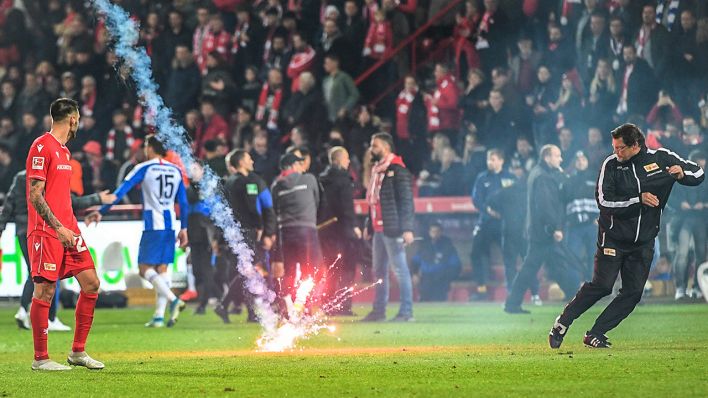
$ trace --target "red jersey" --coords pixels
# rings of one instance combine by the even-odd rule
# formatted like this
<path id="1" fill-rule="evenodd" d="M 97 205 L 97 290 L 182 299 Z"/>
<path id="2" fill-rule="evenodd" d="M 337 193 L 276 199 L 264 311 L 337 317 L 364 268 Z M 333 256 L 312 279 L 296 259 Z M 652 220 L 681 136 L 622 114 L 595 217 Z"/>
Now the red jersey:
<path id="1" fill-rule="evenodd" d="M 57 238 L 56 231 L 48 225 L 35 209 L 29 199 L 31 180 L 36 179 L 46 181 L 44 197 L 50 209 L 62 225 L 78 235 L 80 234 L 77 221 L 72 209 L 70 189 L 70 183 L 72 174 L 71 155 L 67 147 L 63 145 L 50 133 L 46 133 L 34 141 L 30 149 L 26 162 L 27 177 L 26 182 L 26 196 L 28 211 L 28 236 L 35 234 Z"/>

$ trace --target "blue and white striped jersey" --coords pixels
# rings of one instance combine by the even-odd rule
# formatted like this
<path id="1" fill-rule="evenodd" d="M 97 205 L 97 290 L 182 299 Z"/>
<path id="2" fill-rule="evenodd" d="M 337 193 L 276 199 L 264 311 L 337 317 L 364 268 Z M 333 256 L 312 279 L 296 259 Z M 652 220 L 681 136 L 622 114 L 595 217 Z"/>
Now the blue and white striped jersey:
<path id="1" fill-rule="evenodd" d="M 137 184 L 142 184 L 144 231 L 165 230 L 173 230 L 176 221 L 174 208 L 175 202 L 179 203 L 180 211 L 180 222 L 182 230 L 186 228 L 189 208 L 181 171 L 177 166 L 160 158 L 156 158 L 139 164 L 128 174 L 115 192 L 117 199 L 112 205 L 103 205 L 99 211 L 104 214 Z"/>

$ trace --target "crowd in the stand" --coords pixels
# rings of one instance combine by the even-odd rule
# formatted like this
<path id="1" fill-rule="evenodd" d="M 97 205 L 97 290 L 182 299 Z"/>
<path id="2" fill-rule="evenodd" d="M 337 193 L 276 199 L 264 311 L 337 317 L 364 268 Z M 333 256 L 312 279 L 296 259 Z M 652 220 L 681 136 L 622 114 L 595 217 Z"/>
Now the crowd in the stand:
<path id="1" fill-rule="evenodd" d="M 317 175 L 328 165 L 328 149 L 341 146 L 348 150 L 355 197 L 365 198 L 372 164 L 369 146 L 373 134 L 384 131 L 393 135 L 396 150 L 415 177 L 415 196 L 471 196 L 480 214 L 472 260 L 479 295 L 485 298 L 489 258 L 486 247 L 505 239 L 518 239 L 518 253 L 504 252 L 505 263 L 523 256 L 523 236 L 511 236 L 504 223 L 522 216 L 509 204 L 524 197 L 521 191 L 500 200 L 504 186 L 519 185 L 538 160 L 540 147 L 553 143 L 561 149 L 563 170 L 570 176 L 563 188 L 568 243 L 590 270 L 595 212 L 593 185 L 602 162 L 611 151 L 609 130 L 626 121 L 644 127 L 649 148 L 667 147 L 683 158 L 705 163 L 708 125 L 708 3 L 697 0 L 565 0 L 537 1 L 471 0 L 457 2 L 448 13 L 438 13 L 453 2 L 438 0 L 156 0 L 117 0 L 140 24 L 140 43 L 152 60 L 153 74 L 165 103 L 188 132 L 195 154 L 223 177 L 227 174 L 225 155 L 232 149 L 245 149 L 253 159 L 255 172 L 270 185 L 279 173 L 279 158 L 292 146 L 311 159 L 310 172 Z M 69 143 L 75 165 L 71 191 L 80 195 L 114 189 L 134 165 L 144 160 L 142 138 L 152 131 L 151 118 L 140 105 L 127 67 L 114 55 L 106 26 L 82 0 L 1 1 L 0 6 L 0 194 L 7 192 L 34 139 L 50 129 L 47 105 L 58 96 L 79 100 L 82 118 L 77 138 Z M 689 192 L 677 187 L 663 249 L 672 263 L 678 296 L 686 294 L 690 265 L 705 262 L 708 197 L 705 188 Z M 434 224 L 413 263 L 420 273 L 435 268 L 437 252 L 454 250 Z M 460 265 L 456 255 L 449 258 L 445 281 L 456 279 Z M 125 200 L 139 204 L 141 194 L 133 192 Z M 409 44 L 403 43 L 421 27 L 422 33 Z M 425 297 L 444 297 L 439 290 Z"/>

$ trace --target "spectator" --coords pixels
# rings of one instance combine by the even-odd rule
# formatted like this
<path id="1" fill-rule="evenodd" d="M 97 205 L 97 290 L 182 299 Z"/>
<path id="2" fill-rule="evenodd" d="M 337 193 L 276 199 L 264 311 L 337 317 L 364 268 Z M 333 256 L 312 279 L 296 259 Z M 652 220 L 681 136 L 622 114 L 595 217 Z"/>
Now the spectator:
<path id="1" fill-rule="evenodd" d="M 130 149 L 131 157 L 123 163 L 118 170 L 116 181 L 116 186 L 119 185 L 132 170 L 135 166 L 147 160 L 143 146 L 144 140 L 140 139 L 136 139 Z M 123 201 L 128 204 L 142 204 L 142 190 L 140 186 L 136 186 L 125 195 Z M 81 118 L 85 122 L 85 116 Z"/>
<path id="2" fill-rule="evenodd" d="M 487 148 L 479 142 L 474 131 L 468 133 L 465 137 L 463 149 L 462 163 L 464 168 L 464 177 L 463 177 L 465 192 L 471 192 L 475 181 L 479 173 L 483 172 L 486 168 Z"/>
<path id="3" fill-rule="evenodd" d="M 31 72 L 26 72 L 24 80 L 24 86 L 17 97 L 16 106 L 16 110 L 20 115 L 29 112 L 33 113 L 38 119 L 46 113 L 50 103 L 50 97 L 42 87 L 35 73 Z M 81 114 L 85 114 L 83 110 Z"/>
<path id="4" fill-rule="evenodd" d="M 204 145 L 206 141 L 213 139 L 219 138 L 225 141 L 228 133 L 228 127 L 223 117 L 217 113 L 214 104 L 210 101 L 205 99 L 201 103 L 200 110 L 203 122 L 198 124 L 192 145 L 195 153 L 201 160 L 205 155 L 205 150 Z"/>
<path id="5" fill-rule="evenodd" d="M 393 48 L 393 30 L 391 26 L 391 22 L 387 21 L 386 22 L 384 10 L 380 9 L 374 13 L 374 19 L 369 28 L 364 44 L 363 55 L 373 60 L 372 64 L 376 61 L 380 60 L 390 53 Z"/>
<path id="6" fill-rule="evenodd" d="M 213 102 L 216 110 L 219 114 L 226 118 L 233 105 L 233 98 L 236 97 L 236 86 L 231 76 L 231 72 L 219 54 L 214 51 L 207 56 L 207 73 L 202 80 L 201 87 L 201 99 L 207 98 Z"/>
<path id="7" fill-rule="evenodd" d="M 113 114 L 112 119 L 113 127 L 107 134 L 105 144 L 105 158 L 111 161 L 115 161 L 117 165 L 122 164 L 129 156 L 129 149 L 133 144 L 136 137 L 132 128 L 127 122 L 127 115 L 121 110 L 116 110 Z"/>
<path id="8" fill-rule="evenodd" d="M 255 118 L 256 122 L 264 123 L 269 131 L 275 132 L 279 132 L 279 126 L 280 110 L 286 99 L 287 93 L 283 88 L 283 79 L 282 72 L 278 69 L 274 68 L 269 70 L 267 81 L 263 84 L 260 95 L 258 99 L 258 104 Z"/>
<path id="9" fill-rule="evenodd" d="M 594 256 L 596 249 L 597 232 L 595 223 L 599 213 L 599 209 L 595 200 L 595 185 L 597 177 L 595 169 L 589 168 L 589 161 L 584 152 L 578 150 L 573 158 L 574 166 L 574 173 L 562 185 L 561 192 L 565 206 L 565 216 L 566 224 L 565 228 L 568 244 L 568 249 L 580 259 L 582 264 L 581 271 L 582 280 L 589 281 L 592 276 Z M 564 153 L 572 153 L 565 150 Z"/>
<path id="10" fill-rule="evenodd" d="M 556 113 L 556 128 L 567 126 L 575 129 L 580 123 L 582 112 L 582 100 L 581 95 L 568 74 L 563 74 L 561 80 L 561 86 L 556 101 L 549 104 L 551 110 Z"/>
<path id="11" fill-rule="evenodd" d="M 656 7 L 653 5 L 645 5 L 642 10 L 642 24 L 635 38 L 634 43 L 638 57 L 646 61 L 650 67 L 654 70 L 656 76 L 660 78 L 665 78 L 668 70 L 670 35 L 664 26 L 657 23 L 656 18 Z"/>
<path id="12" fill-rule="evenodd" d="M 646 115 L 652 105 L 652 98 L 656 98 L 657 89 L 654 74 L 651 68 L 644 59 L 638 58 L 635 46 L 630 44 L 623 47 L 623 55 L 625 63 L 625 67 L 620 76 L 622 83 L 619 92 L 619 103 L 617 107 L 616 114 L 617 119 L 631 115 Z"/>
<path id="13" fill-rule="evenodd" d="M 315 145 L 319 145 L 326 125 L 323 121 L 327 118 L 326 114 L 327 110 L 323 101 L 321 92 L 317 89 L 315 79 L 312 73 L 308 72 L 303 72 L 299 78 L 299 84 L 298 91 L 293 94 L 286 102 L 283 110 L 283 118 L 287 127 L 301 126 L 307 138 L 307 141 Z"/>
<path id="14" fill-rule="evenodd" d="M 260 125 L 255 125 L 254 128 L 252 142 L 252 147 L 250 154 L 254 162 L 254 171 L 266 181 L 266 183 L 270 184 L 278 174 L 278 155 L 270 146 L 267 132 L 260 127 Z"/>
<path id="15" fill-rule="evenodd" d="M 261 43 L 262 30 L 262 26 L 253 19 L 248 5 L 243 4 L 237 7 L 236 14 L 236 27 L 232 39 L 232 57 L 236 66 L 236 73 L 239 75 L 244 71 L 246 66 L 254 64 L 261 58 L 261 49 L 258 44 Z"/>
<path id="16" fill-rule="evenodd" d="M 536 71 L 540 64 L 541 58 L 541 54 L 533 49 L 533 43 L 530 37 L 522 36 L 517 41 L 518 54 L 512 57 L 509 64 L 512 75 L 512 81 L 517 91 L 522 95 L 527 95 L 533 90 L 536 79 L 535 75 Z"/>
<path id="17" fill-rule="evenodd" d="M 575 52 L 570 42 L 564 37 L 560 26 L 551 23 L 548 28 L 548 44 L 543 54 L 541 63 L 548 66 L 553 75 L 558 76 L 569 71 L 575 64 Z"/>
<path id="18" fill-rule="evenodd" d="M 447 147 L 442 150 L 442 153 L 440 167 L 440 185 L 436 196 L 464 196 L 466 193 L 464 185 L 460 184 L 460 181 L 463 180 L 465 170 L 456 153 L 452 147 Z"/>
<path id="19" fill-rule="evenodd" d="M 241 105 L 251 110 L 255 110 L 258 102 L 259 96 L 262 89 L 262 85 L 260 81 L 258 81 L 258 69 L 253 66 L 247 66 L 244 72 L 244 80 L 240 88 L 240 99 Z"/>
<path id="20" fill-rule="evenodd" d="M 519 167 L 523 169 L 525 176 L 530 172 L 537 162 L 535 154 L 534 148 L 528 137 L 522 135 L 517 138 L 516 143 L 516 150 L 512 156 L 512 160 L 516 161 Z"/>
<path id="21" fill-rule="evenodd" d="M 235 121 L 232 122 L 233 127 L 230 142 L 227 142 L 231 148 L 243 148 L 253 139 L 252 116 L 252 111 L 243 105 L 236 107 Z"/>
<path id="22" fill-rule="evenodd" d="M 29 112 L 22 115 L 21 124 L 21 129 L 16 133 L 18 137 L 17 146 L 17 153 L 23 157 L 27 155 L 33 142 L 43 133 L 42 128 L 38 123 L 37 117 L 33 113 Z"/>
<path id="23" fill-rule="evenodd" d="M 620 72 L 624 69 L 624 65 L 623 48 L 628 42 L 626 35 L 624 22 L 621 17 L 616 16 L 611 17 L 609 25 L 610 29 L 608 61 L 615 76 L 619 76 Z"/>
<path id="24" fill-rule="evenodd" d="M 13 156 L 13 152 L 11 148 L 4 144 L 0 144 L 0 199 L 3 203 L 5 199 L 5 195 L 9 190 L 15 175 L 20 170 L 20 166 Z"/>
<path id="25" fill-rule="evenodd" d="M 165 94 L 165 104 L 170 107 L 174 115 L 178 119 L 184 117 L 187 111 L 194 108 L 197 103 L 201 78 L 199 69 L 195 63 L 187 45 L 179 44 L 175 48 L 175 55 L 172 61 L 170 70 L 168 74 L 168 81 Z"/>
<path id="26" fill-rule="evenodd" d="M 304 159 L 291 152 L 282 156 L 280 160 L 281 174 L 277 177 L 272 186 L 273 205 L 277 220 L 285 273 L 282 281 L 279 294 L 281 299 L 285 299 L 288 295 L 294 302 L 295 292 L 300 282 L 295 275 L 301 275 L 300 280 L 312 278 L 317 285 L 319 281 L 315 272 L 316 268 L 322 264 L 321 250 L 316 228 L 317 212 L 321 200 L 319 185 L 315 177 L 311 174 L 306 173 L 303 164 Z M 311 298 L 312 302 L 318 302 L 321 298 L 317 290 Z"/>
<path id="27" fill-rule="evenodd" d="M 428 110 L 428 132 L 432 134 L 440 132 L 447 135 L 453 145 L 457 142 L 457 135 L 460 125 L 460 111 L 458 105 L 460 92 L 455 79 L 445 64 L 439 63 L 435 67 L 434 74 L 436 82 L 436 88 L 432 96 L 428 96 L 426 99 Z"/>
<path id="28" fill-rule="evenodd" d="M 429 226 L 427 239 L 422 241 L 412 261 L 412 268 L 416 270 L 420 282 L 419 289 L 421 302 L 432 301 L 446 301 L 451 282 L 458 278 L 461 268 L 461 263 L 457 251 L 449 237 L 443 235 L 441 224 L 434 223 Z"/>
<path id="29" fill-rule="evenodd" d="M 560 149 L 553 145 L 546 145 L 540 149 L 540 160 L 538 165 L 534 167 L 528 178 L 528 195 L 526 224 L 529 241 L 529 248 L 521 269 L 515 278 L 505 304 L 504 311 L 512 314 L 529 312 L 521 308 L 523 296 L 535 278 L 540 266 L 545 263 L 553 278 L 557 280 L 567 297 L 571 297 L 578 284 L 572 270 L 565 268 L 571 263 L 559 244 L 563 241 L 562 223 L 563 215 L 559 210 L 563 208 L 560 192 L 560 188 L 563 176 L 560 170 L 560 164 L 562 160 Z"/>
<path id="30" fill-rule="evenodd" d="M 583 81 L 587 83 L 591 80 L 596 68 L 599 59 L 608 57 L 610 51 L 608 47 L 610 42 L 607 27 L 606 15 L 599 10 L 592 13 L 589 26 L 590 30 L 589 34 L 584 37 L 580 46 L 578 56 L 579 63 L 578 70 Z M 595 2 L 595 0 L 591 0 L 585 4 L 589 4 Z"/>
<path id="31" fill-rule="evenodd" d="M 495 67 L 504 65 L 506 60 L 507 44 L 507 32 L 509 28 L 509 22 L 507 17 L 499 7 L 499 0 L 484 0 L 485 12 L 478 26 L 477 33 L 477 40 L 475 47 L 479 53 L 484 70 L 488 73 Z"/>
<path id="32" fill-rule="evenodd" d="M 654 129 L 660 129 L 668 123 L 673 124 L 679 124 L 683 120 L 683 116 L 679 108 L 668 93 L 664 90 L 660 90 L 658 96 L 657 102 L 653 105 L 646 118 L 647 125 Z"/>
<path id="33" fill-rule="evenodd" d="M 690 116 L 683 117 L 682 126 L 683 133 L 682 136 L 682 142 L 679 149 L 676 149 L 681 152 L 682 156 L 686 156 L 696 150 L 701 150 L 705 148 L 706 144 L 703 133 L 701 131 L 700 127 L 696 122 L 694 118 Z"/>
<path id="34" fill-rule="evenodd" d="M 693 289 L 688 289 L 690 262 L 689 258 L 690 252 L 690 243 L 693 239 L 695 272 L 701 264 L 706 261 L 706 244 L 708 239 L 706 235 L 706 218 L 708 202 L 708 190 L 704 184 L 695 189 L 681 185 L 676 187 L 676 192 L 673 201 L 676 205 L 676 216 L 673 222 L 677 224 L 674 228 L 677 232 L 676 238 L 677 248 L 673 261 L 674 269 L 674 278 L 676 286 L 675 300 L 683 300 L 687 298 L 702 298 L 702 293 L 697 284 L 698 277 L 697 273 L 693 273 Z M 699 150 L 691 152 L 690 160 L 705 169 L 706 163 L 706 153 Z"/>
<path id="35" fill-rule="evenodd" d="M 376 116 L 372 115 L 372 110 L 367 107 L 362 105 L 357 107 L 357 111 L 354 116 L 355 120 L 354 125 L 351 130 L 349 136 L 350 145 L 352 154 L 358 158 L 363 159 L 364 153 L 368 147 L 371 137 L 377 132 L 380 127 L 380 121 Z"/>
<path id="36" fill-rule="evenodd" d="M 64 98 L 68 98 L 76 100 L 79 100 L 80 98 L 79 88 L 76 81 L 76 76 L 73 72 L 67 71 L 62 74 L 61 79 L 61 85 L 60 96 Z"/>
<path id="37" fill-rule="evenodd" d="M 399 94 L 396 100 L 396 125 L 395 132 L 396 144 L 403 159 L 407 162 L 408 166 L 412 173 L 416 174 L 420 171 L 421 161 L 427 149 L 426 132 L 427 123 L 425 105 L 417 83 L 415 77 L 411 76 L 407 76 L 404 80 L 404 88 Z"/>
<path id="38" fill-rule="evenodd" d="M 579 149 L 579 146 L 574 136 L 573 130 L 567 127 L 564 127 L 559 130 L 558 137 L 558 145 L 561 150 L 561 153 L 565 153 L 575 155 Z M 570 155 L 561 162 L 561 170 L 566 171 L 564 170 L 573 169 L 575 161 L 575 158 Z"/>
<path id="39" fill-rule="evenodd" d="M 517 137 L 516 123 L 511 114 L 507 109 L 505 105 L 505 99 L 501 91 L 496 89 L 492 89 L 489 94 L 489 108 L 487 109 L 483 123 L 480 129 L 480 141 L 483 145 L 488 146 L 495 144 L 504 152 L 511 153 Z"/>
<path id="40" fill-rule="evenodd" d="M 372 254 L 374 277 L 382 281 L 375 288 L 375 297 L 372 311 L 361 320 L 373 322 L 385 320 L 387 303 L 389 294 L 389 266 L 392 265 L 398 281 L 401 299 L 398 313 L 392 320 L 402 322 L 414 321 L 412 307 L 412 281 L 405 254 L 405 246 L 412 244 L 414 240 L 413 227 L 414 216 L 410 174 L 406 169 L 401 158 L 394 153 L 393 137 L 386 133 L 377 133 L 372 137 L 370 150 L 374 164 L 371 170 L 370 184 L 367 191 L 367 201 L 371 212 L 365 235 L 373 233 Z"/>
<path id="41" fill-rule="evenodd" d="M 292 55 L 291 51 L 287 44 L 287 33 L 282 27 L 276 31 L 271 40 L 271 46 L 267 53 L 267 58 L 266 58 L 263 66 L 263 70 L 268 71 L 274 69 L 280 70 L 281 74 L 285 74 L 290 62 Z"/>
<path id="42" fill-rule="evenodd" d="M 155 69 L 160 70 L 168 70 L 173 60 L 176 57 L 177 47 L 184 46 L 189 54 L 192 43 L 193 32 L 185 26 L 183 13 L 176 9 L 171 9 L 168 14 L 168 27 L 156 38 L 152 56 L 155 63 Z"/>
<path id="43" fill-rule="evenodd" d="M 306 72 L 313 72 L 315 66 L 316 52 L 305 39 L 301 33 L 296 33 L 292 36 L 294 53 L 287 67 L 287 77 L 290 79 L 291 83 L 290 89 L 293 94 L 297 92 L 299 88 L 299 80 L 301 75 Z"/>
<path id="44" fill-rule="evenodd" d="M 81 80 L 81 87 L 79 100 L 81 115 L 98 116 L 102 116 L 102 112 L 97 112 L 101 106 L 97 100 L 98 98 L 98 94 L 96 80 L 92 75 L 86 75 Z"/>
<path id="45" fill-rule="evenodd" d="M 501 249 L 501 221 L 490 214 L 487 210 L 489 198 L 503 188 L 512 185 L 515 179 L 513 175 L 504 169 L 505 156 L 502 150 L 496 149 L 490 149 L 487 153 L 487 170 L 478 175 L 471 193 L 473 205 L 479 210 L 479 215 L 473 232 L 471 257 L 473 265 L 473 279 L 477 285 L 477 292 L 473 296 L 474 300 L 489 299 L 487 285 L 491 268 L 491 248 L 494 244 Z"/>
<path id="46" fill-rule="evenodd" d="M 679 106 L 683 109 L 689 109 L 697 101 L 700 96 L 700 87 L 695 83 L 705 76 L 701 61 L 705 61 L 708 53 L 705 43 L 699 47 L 696 19 L 693 11 L 689 10 L 684 10 L 680 15 L 680 28 L 672 31 L 670 69 L 671 79 L 674 83 L 673 93 L 686 93 L 678 98 L 682 99 Z"/>
<path id="47" fill-rule="evenodd" d="M 431 148 L 432 150 L 429 158 L 424 165 L 417 182 L 420 196 L 436 196 L 440 188 L 441 178 L 441 169 L 443 152 L 446 148 L 450 148 L 450 142 L 448 137 L 442 133 L 438 133 L 433 136 Z"/>
<path id="48" fill-rule="evenodd" d="M 472 123 L 476 125 L 481 125 L 485 111 L 488 106 L 488 97 L 489 89 L 485 83 L 485 77 L 483 72 L 479 69 L 470 69 L 467 75 L 467 84 L 463 92 L 458 106 L 462 108 L 463 116 L 463 122 Z"/>
<path id="49" fill-rule="evenodd" d="M 228 173 L 225 160 L 228 151 L 228 147 L 223 139 L 217 138 L 216 139 L 208 140 L 204 143 L 205 155 L 204 164 L 210 167 L 218 177 L 222 178 L 226 177 Z"/>
<path id="50" fill-rule="evenodd" d="M 0 86 L 0 94 L 2 94 L 2 100 L 0 103 L 0 116 L 3 117 L 9 116 L 10 117 L 17 117 L 18 100 L 16 88 L 12 82 L 8 81 L 3 81 Z M 20 121 L 16 120 L 18 122 Z"/>
<path id="51" fill-rule="evenodd" d="M 195 61 L 201 72 L 202 71 L 202 67 L 206 62 L 206 56 L 208 53 L 205 43 L 210 29 L 210 14 L 208 6 L 203 3 L 196 8 L 196 15 L 197 25 L 194 30 L 192 40 L 192 53 Z"/>
<path id="52" fill-rule="evenodd" d="M 106 190 L 112 192 L 116 189 L 117 175 L 117 167 L 115 163 L 104 157 L 101 146 L 97 141 L 88 141 L 83 148 L 83 152 L 87 155 L 81 168 L 85 171 L 83 174 L 83 185 L 86 194 L 97 193 Z"/>
<path id="53" fill-rule="evenodd" d="M 367 33 L 366 28 L 366 21 L 362 18 L 358 2 L 355 0 L 346 0 L 344 6 L 344 14 L 339 24 L 342 28 L 342 33 L 345 40 L 351 44 L 352 48 L 352 52 L 358 54 L 362 52 L 364 47 L 364 41 Z"/>
<path id="54" fill-rule="evenodd" d="M 351 45 L 342 34 L 334 20 L 329 19 L 324 21 L 322 35 L 320 39 L 318 48 L 319 58 L 325 57 L 325 63 L 328 55 L 340 61 L 339 65 L 349 75 L 358 73 L 358 64 L 357 60 L 359 56 L 351 51 Z M 325 72 L 330 73 L 327 69 L 325 64 Z"/>
<path id="55" fill-rule="evenodd" d="M 606 156 L 608 152 L 603 141 L 603 134 L 601 129 L 592 125 L 587 131 L 587 144 L 584 151 L 588 160 L 589 166 L 588 166 L 591 170 L 595 170 L 600 167 L 600 165 Z"/>
<path id="56" fill-rule="evenodd" d="M 199 47 L 201 52 L 197 57 L 197 64 L 203 76 L 207 73 L 207 66 L 206 62 L 208 54 L 214 51 L 220 55 L 223 59 L 228 61 L 231 53 L 231 35 L 224 30 L 224 25 L 222 16 L 218 13 L 209 16 L 209 22 L 208 29 L 205 34 Z M 201 29 L 198 26 L 197 30 Z M 195 30 L 195 35 L 198 33 Z"/>
<path id="57" fill-rule="evenodd" d="M 324 69 L 328 76 L 324 78 L 323 87 L 325 102 L 328 108 L 328 117 L 330 122 L 334 122 L 338 119 L 343 118 L 354 108 L 359 99 L 359 92 L 352 79 L 347 73 L 340 70 L 340 58 L 333 53 L 326 55 L 324 63 Z"/>
<path id="58" fill-rule="evenodd" d="M 609 130 L 612 124 L 612 120 L 611 116 L 617 107 L 619 90 L 615 78 L 608 60 L 604 59 L 600 59 L 597 63 L 594 76 L 590 84 L 588 101 L 586 102 L 587 120 Z"/>
<path id="59" fill-rule="evenodd" d="M 331 148 L 328 153 L 329 165 L 319 176 L 319 180 L 324 191 L 324 199 L 326 204 L 324 208 L 324 216 L 319 217 L 324 223 L 335 221 L 321 230 L 320 234 L 324 256 L 324 264 L 335 264 L 328 278 L 328 297 L 335 297 L 336 293 L 353 285 L 356 268 L 357 253 L 356 255 L 357 241 L 362 235 L 355 216 L 353 204 L 353 183 L 351 175 L 348 171 L 350 163 L 349 155 L 345 148 L 340 146 Z M 347 297 L 341 304 L 334 308 L 331 314 L 353 316 L 351 297 Z"/>

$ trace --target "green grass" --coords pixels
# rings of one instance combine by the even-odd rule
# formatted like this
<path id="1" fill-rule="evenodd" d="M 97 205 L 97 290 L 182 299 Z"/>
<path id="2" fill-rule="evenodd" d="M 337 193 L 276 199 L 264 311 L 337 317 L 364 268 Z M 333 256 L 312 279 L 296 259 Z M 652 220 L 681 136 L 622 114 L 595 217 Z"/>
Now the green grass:
<path id="1" fill-rule="evenodd" d="M 18 331 L 12 319 L 15 308 L 0 308 L 0 397 L 146 396 L 325 397 L 370 397 L 393 396 L 442 397 L 575 396 L 600 397 L 705 397 L 708 393 L 708 305 L 680 305 L 653 304 L 641 306 L 610 335 L 615 347 L 610 350 L 591 350 L 582 346 L 581 337 L 601 308 L 591 310 L 573 325 L 562 349 L 554 352 L 547 347 L 547 332 L 561 306 L 557 304 L 532 309 L 533 315 L 505 315 L 499 305 L 420 304 L 415 307 L 417 322 L 410 324 L 361 324 L 348 317 L 335 320 L 338 329 L 302 342 L 294 352 L 273 354 L 254 352 L 254 342 L 259 334 L 258 326 L 244 323 L 242 317 L 234 317 L 232 325 L 224 325 L 215 315 L 195 316 L 188 310 L 174 329 L 146 330 L 142 325 L 151 315 L 150 309 L 98 310 L 87 348 L 90 354 L 106 363 L 104 371 L 90 371 L 81 367 L 59 374 L 31 372 L 32 346 L 30 331 Z M 71 343 L 72 333 L 50 333 L 49 348 L 53 359 L 63 361 Z M 60 317 L 69 325 L 73 312 L 61 310 Z M 356 308 L 361 315 L 367 308 Z"/>

